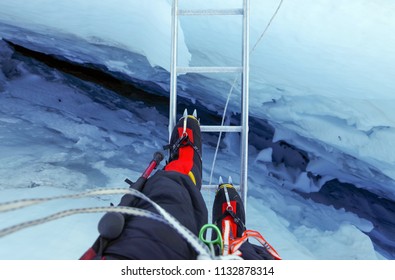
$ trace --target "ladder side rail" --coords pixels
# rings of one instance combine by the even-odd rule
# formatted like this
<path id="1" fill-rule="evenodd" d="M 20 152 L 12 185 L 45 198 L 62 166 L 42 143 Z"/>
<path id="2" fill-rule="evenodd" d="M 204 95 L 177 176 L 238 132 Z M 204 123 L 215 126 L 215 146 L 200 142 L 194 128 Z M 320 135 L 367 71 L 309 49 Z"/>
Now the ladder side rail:
<path id="1" fill-rule="evenodd" d="M 242 120 L 241 120 L 243 129 L 242 133 L 241 150 L 241 176 L 240 180 L 241 190 L 241 197 L 245 206 L 247 204 L 248 176 L 248 144 L 249 122 L 249 59 L 250 61 L 249 54 L 250 54 L 249 50 L 250 30 L 249 31 L 250 19 L 249 17 L 250 13 L 250 0 L 243 0 L 243 7 L 244 11 L 243 20 L 243 62 L 242 85 Z"/>
<path id="2" fill-rule="evenodd" d="M 178 0 L 173 0 L 172 11 L 172 17 L 171 30 L 172 28 L 171 37 L 171 47 L 172 49 L 171 54 L 170 77 L 170 90 L 169 97 L 170 101 L 169 108 L 169 128 L 168 126 L 169 134 L 169 142 L 170 140 L 172 131 L 176 123 L 177 103 L 177 64 L 178 42 L 178 31 L 179 27 L 178 18 Z"/>

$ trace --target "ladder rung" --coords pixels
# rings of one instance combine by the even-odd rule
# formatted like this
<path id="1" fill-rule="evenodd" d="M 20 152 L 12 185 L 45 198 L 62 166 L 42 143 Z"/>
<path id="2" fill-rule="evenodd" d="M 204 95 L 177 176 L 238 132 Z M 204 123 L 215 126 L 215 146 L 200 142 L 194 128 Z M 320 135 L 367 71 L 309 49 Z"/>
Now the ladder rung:
<path id="1" fill-rule="evenodd" d="M 242 132 L 242 126 L 221 126 L 205 125 L 201 125 L 200 127 L 202 132 Z"/>
<path id="2" fill-rule="evenodd" d="M 177 67 L 177 73 L 181 74 L 192 73 L 239 73 L 243 72 L 243 68 L 241 67 Z"/>
<path id="3" fill-rule="evenodd" d="M 218 185 L 210 185 L 206 184 L 208 185 L 202 185 L 202 189 L 205 189 L 208 190 L 206 189 L 215 190 L 218 188 Z"/>
<path id="4" fill-rule="evenodd" d="M 190 10 L 184 9 L 186 10 L 179 10 L 178 13 L 179 15 L 186 16 L 191 16 L 210 15 L 208 16 L 215 15 L 243 15 L 244 13 L 243 9 L 202 9 Z"/>
<path id="5" fill-rule="evenodd" d="M 202 185 L 202 189 L 207 190 L 216 190 L 218 188 L 218 184 L 216 185 L 211 185 L 205 184 L 207 185 Z M 240 189 L 240 185 L 233 185 L 233 186 L 238 192 Z"/>

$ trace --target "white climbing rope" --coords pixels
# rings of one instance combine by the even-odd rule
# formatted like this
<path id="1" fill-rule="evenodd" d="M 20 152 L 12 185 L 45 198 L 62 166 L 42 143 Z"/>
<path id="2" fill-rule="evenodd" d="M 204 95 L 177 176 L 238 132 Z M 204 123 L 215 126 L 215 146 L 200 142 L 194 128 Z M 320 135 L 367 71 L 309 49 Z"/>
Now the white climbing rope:
<path id="1" fill-rule="evenodd" d="M 146 210 L 132 207 L 117 206 L 109 207 L 99 207 L 87 208 L 71 209 L 56 213 L 43 218 L 22 223 L 0 230 L 0 238 L 23 229 L 48 222 L 75 214 L 105 212 L 115 212 L 135 215 L 154 219 L 169 225 L 173 228 L 195 249 L 199 256 L 199 258 L 214 258 L 208 248 L 198 237 L 185 227 L 169 213 L 142 193 L 136 190 L 130 188 L 126 189 L 120 188 L 103 188 L 75 194 L 32 199 L 26 199 L 2 203 L 0 205 L 0 213 L 3 212 L 13 211 L 34 205 L 60 199 L 75 199 L 93 196 L 103 195 L 126 194 L 130 194 L 138 197 L 150 203 L 158 211 L 159 215 Z"/>

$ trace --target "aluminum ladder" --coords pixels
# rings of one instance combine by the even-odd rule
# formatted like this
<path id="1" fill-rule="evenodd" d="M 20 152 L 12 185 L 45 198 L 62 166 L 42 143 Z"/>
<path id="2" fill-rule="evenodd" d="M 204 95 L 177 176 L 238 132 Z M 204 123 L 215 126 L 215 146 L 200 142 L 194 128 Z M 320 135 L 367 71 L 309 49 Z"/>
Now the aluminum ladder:
<path id="1" fill-rule="evenodd" d="M 169 121 L 169 138 L 177 121 L 176 117 L 177 113 L 177 77 L 179 74 L 194 73 L 238 73 L 242 75 L 241 102 L 241 126 L 213 126 L 201 125 L 201 132 L 216 132 L 241 133 L 241 151 L 240 186 L 236 186 L 239 190 L 244 205 L 247 205 L 248 171 L 248 144 L 249 118 L 249 30 L 250 0 L 243 0 L 243 6 L 239 9 L 211 9 L 189 10 L 179 9 L 178 0 L 173 0 L 172 11 L 172 45 L 170 77 L 170 98 Z M 177 67 L 178 42 L 179 16 L 225 16 L 242 16 L 242 65 L 230 67 Z M 217 188 L 218 185 L 203 185 L 202 188 L 207 189 Z"/>

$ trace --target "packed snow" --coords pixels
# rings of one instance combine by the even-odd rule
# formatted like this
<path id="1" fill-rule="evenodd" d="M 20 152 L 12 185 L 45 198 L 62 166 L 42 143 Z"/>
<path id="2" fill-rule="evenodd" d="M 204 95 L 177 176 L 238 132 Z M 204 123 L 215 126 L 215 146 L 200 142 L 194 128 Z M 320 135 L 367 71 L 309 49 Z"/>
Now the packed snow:
<path id="1" fill-rule="evenodd" d="M 389 146 L 395 140 L 394 127 L 395 51 L 392 47 L 395 42 L 393 13 L 395 4 L 390 0 L 370 1 L 345 0 L 334 2 L 327 0 L 312 1 L 308 0 L 284 1 L 276 17 L 262 40 L 258 40 L 280 1 L 251 0 L 251 116 L 260 126 L 250 128 L 252 134 L 250 151 L 247 223 L 249 228 L 259 230 L 284 259 L 368 259 L 395 258 L 394 217 L 394 172 L 395 152 Z M 136 179 L 155 151 L 161 149 L 167 138 L 167 109 L 147 105 L 141 101 L 128 99 L 94 84 L 81 81 L 27 58 L 15 55 L 10 47 L 0 42 L 0 156 L 0 201 L 73 193 L 92 188 L 122 186 L 125 177 Z M 53 55 L 78 63 L 93 63 L 140 81 L 150 91 L 148 82 L 153 82 L 165 96 L 169 87 L 171 0 L 119 1 L 42 0 L 31 2 L 16 0 L 0 2 L 0 37 L 30 49 Z M 101 216 L 92 214 L 70 217 L 0 238 L 0 259 L 77 259 L 97 237 L 96 223 Z M 181 18 L 180 23 L 180 65 L 238 65 L 240 61 L 240 19 L 220 17 L 216 19 Z M 180 95 L 220 115 L 235 76 L 208 77 L 186 75 L 180 78 Z M 64 209 L 117 203 L 119 197 L 95 197 L 88 199 L 58 201 L 0 215 L 2 228 L 24 221 L 44 216 Z M 358 208 L 355 191 L 345 198 L 346 205 L 332 205 L 315 196 L 332 179 L 351 184 L 369 193 L 365 209 Z M 233 176 L 237 182 L 238 158 L 238 140 L 231 136 L 225 136 L 214 175 Z M 184 8 L 241 7 L 241 1 L 207 1 L 207 6 L 202 6 L 202 1 L 180 1 Z M 204 177 L 208 178 L 215 146 L 210 135 L 204 145 Z M 230 108 L 233 113 L 239 110 L 237 91 L 232 97 Z M 204 193 L 209 208 L 213 194 Z"/>

